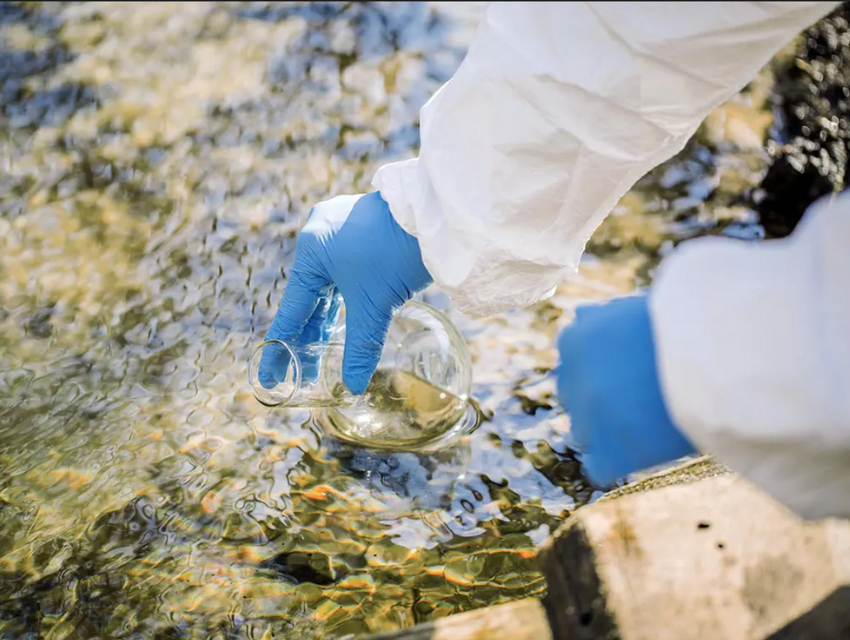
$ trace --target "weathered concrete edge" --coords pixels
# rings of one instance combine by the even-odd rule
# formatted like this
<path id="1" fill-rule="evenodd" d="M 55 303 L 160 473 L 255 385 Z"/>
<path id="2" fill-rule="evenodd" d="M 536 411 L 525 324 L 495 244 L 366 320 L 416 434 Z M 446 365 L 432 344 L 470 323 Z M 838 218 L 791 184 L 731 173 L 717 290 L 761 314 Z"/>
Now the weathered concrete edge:
<path id="1" fill-rule="evenodd" d="M 675 485 L 684 485 L 708 478 L 733 473 L 730 469 L 710 456 L 705 455 L 664 470 L 618 488 L 608 492 L 596 501 L 600 502 L 621 497 L 625 495 L 652 490 Z"/>
<path id="2" fill-rule="evenodd" d="M 578 510 L 541 553 L 540 563 L 549 587 L 547 602 L 553 636 L 558 640 L 700 640 L 722 629 L 721 636 L 730 640 L 847 640 L 850 630 L 850 522 L 841 520 L 805 521 L 735 473 L 722 473 L 691 483 L 671 484 Z M 575 569 L 592 562 L 593 580 L 587 580 L 588 572 Z"/>
<path id="3" fill-rule="evenodd" d="M 599 498 L 594 504 L 620 498 L 627 495 L 649 491 L 666 487 L 687 485 L 704 479 L 732 473 L 730 469 L 710 456 L 705 455 L 664 470 L 618 488 L 608 492 Z M 552 547 L 553 541 L 566 534 L 575 522 L 572 516 L 564 521 L 548 538 L 538 550 L 538 555 Z"/>
<path id="4" fill-rule="evenodd" d="M 369 640 L 553 640 L 547 615 L 542 603 L 538 599 L 529 598 L 456 614 L 404 629 L 367 636 Z"/>

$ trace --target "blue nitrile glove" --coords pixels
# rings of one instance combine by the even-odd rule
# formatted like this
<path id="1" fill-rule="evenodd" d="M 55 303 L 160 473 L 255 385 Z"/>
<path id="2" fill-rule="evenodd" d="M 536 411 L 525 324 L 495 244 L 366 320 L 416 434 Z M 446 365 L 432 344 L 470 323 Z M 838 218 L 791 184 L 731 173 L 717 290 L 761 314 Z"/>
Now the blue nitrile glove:
<path id="1" fill-rule="evenodd" d="M 589 479 L 599 487 L 606 487 L 634 472 L 677 459 L 695 452 L 695 448 L 673 423 L 664 402 L 659 380 L 647 296 L 640 295 L 615 300 L 603 305 L 578 308 L 574 323 L 562 332 L 558 344 L 561 361 L 557 371 L 559 399 L 571 417 L 571 432 L 579 449 Z"/>
<path id="2" fill-rule="evenodd" d="M 393 312 L 433 281 L 423 263 L 418 241 L 402 229 L 393 218 L 386 202 L 376 192 L 361 196 L 341 196 L 316 205 L 298 237 L 295 258 L 278 311 L 265 338 L 301 344 L 325 338 L 328 326 L 336 314 L 339 293 L 346 304 L 346 335 L 343 362 L 343 381 L 353 394 L 364 393 L 379 362 Z M 285 369 L 276 361 L 262 359 L 259 372 L 260 382 L 269 389 Z"/>

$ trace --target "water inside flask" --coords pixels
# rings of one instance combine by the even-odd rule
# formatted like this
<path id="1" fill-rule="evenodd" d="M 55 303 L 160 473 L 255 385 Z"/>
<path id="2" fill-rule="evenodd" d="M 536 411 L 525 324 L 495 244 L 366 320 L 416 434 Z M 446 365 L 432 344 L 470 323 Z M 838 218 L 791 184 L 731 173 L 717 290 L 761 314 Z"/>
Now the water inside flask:
<path id="1" fill-rule="evenodd" d="M 255 397 L 266 406 L 311 407 L 321 427 L 330 435 L 346 441 L 377 448 L 426 451 L 445 445 L 473 428 L 477 421 L 470 405 L 471 361 L 465 341 L 451 322 L 433 307 L 411 300 L 394 314 L 379 364 L 364 394 L 355 396 L 349 392 L 342 379 L 345 332 L 344 305 L 327 342 L 308 344 L 263 343 L 255 352 L 249 365 L 249 377 Z M 278 372 L 269 378 L 267 365 L 265 379 L 261 381 L 262 359 L 269 356 L 268 349 L 274 349 Z"/>

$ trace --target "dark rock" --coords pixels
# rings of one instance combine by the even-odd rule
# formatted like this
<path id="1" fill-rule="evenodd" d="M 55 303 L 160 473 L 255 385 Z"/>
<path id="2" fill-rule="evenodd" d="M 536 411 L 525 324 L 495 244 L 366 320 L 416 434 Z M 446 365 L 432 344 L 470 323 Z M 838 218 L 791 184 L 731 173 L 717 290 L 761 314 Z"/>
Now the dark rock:
<path id="1" fill-rule="evenodd" d="M 802 43 L 794 58 L 776 71 L 775 105 L 778 125 L 767 147 L 773 161 L 760 186 L 761 196 L 755 205 L 767 237 L 783 237 L 791 233 L 809 205 L 822 196 L 845 188 L 850 146 L 850 3 L 844 3 L 831 14 L 804 32 Z"/>
<path id="2" fill-rule="evenodd" d="M 297 584 L 308 582 L 323 586 L 333 584 L 337 578 L 330 559 L 326 554 L 320 552 L 302 551 L 293 551 L 286 553 L 282 553 L 264 562 L 260 566 L 266 569 L 270 569 L 281 577 L 290 579 Z"/>
<path id="3" fill-rule="evenodd" d="M 51 336 L 53 329 L 51 321 L 54 311 L 53 305 L 39 309 L 31 318 L 26 321 L 25 326 L 27 333 L 38 338 L 47 338 Z"/>

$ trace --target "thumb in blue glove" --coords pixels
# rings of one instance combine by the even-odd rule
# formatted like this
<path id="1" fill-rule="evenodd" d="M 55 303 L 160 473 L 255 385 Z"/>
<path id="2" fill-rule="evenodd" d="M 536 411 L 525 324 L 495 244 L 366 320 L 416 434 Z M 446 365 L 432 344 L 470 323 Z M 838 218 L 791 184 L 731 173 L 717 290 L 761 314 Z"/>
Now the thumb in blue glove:
<path id="1" fill-rule="evenodd" d="M 339 293 L 346 304 L 346 336 L 343 361 L 343 382 L 353 394 L 362 394 L 368 385 L 380 359 L 393 312 L 433 281 L 423 263 L 418 241 L 396 223 L 386 203 L 377 192 L 361 196 L 341 196 L 316 205 L 298 237 L 295 258 L 278 310 L 265 339 L 300 343 L 325 337 L 328 324 L 334 319 Z M 280 363 L 262 359 L 259 372 L 260 382 L 269 389 L 287 368 Z"/>
<path id="2" fill-rule="evenodd" d="M 571 432 L 580 450 L 588 477 L 597 487 L 607 487 L 632 473 L 694 453 L 695 449 L 673 422 L 664 402 L 657 369 L 654 342 L 646 295 L 616 299 L 604 305 L 578 308 L 575 322 L 559 336 L 558 397 L 571 418 Z"/>

